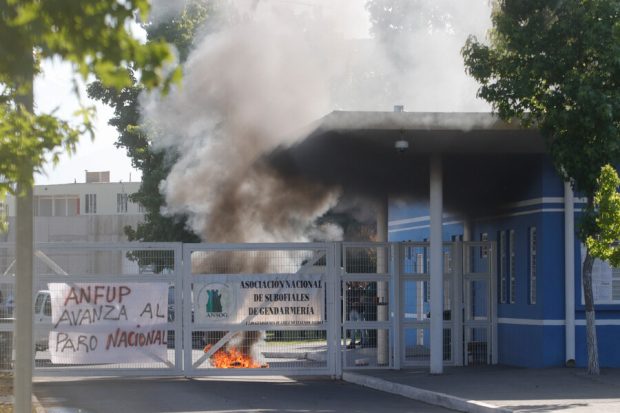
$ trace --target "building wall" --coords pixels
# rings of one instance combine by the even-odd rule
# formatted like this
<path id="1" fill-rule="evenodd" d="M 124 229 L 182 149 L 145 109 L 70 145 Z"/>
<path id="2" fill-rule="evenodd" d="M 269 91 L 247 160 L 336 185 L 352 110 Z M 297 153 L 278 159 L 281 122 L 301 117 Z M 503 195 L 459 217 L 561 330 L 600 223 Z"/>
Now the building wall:
<path id="1" fill-rule="evenodd" d="M 79 209 L 77 215 L 105 215 L 128 214 L 142 214 L 139 204 L 127 201 L 127 211 L 119 211 L 118 204 L 118 194 L 125 194 L 129 195 L 137 192 L 140 186 L 140 182 L 116 182 L 112 183 L 106 182 L 99 182 L 95 183 L 81 183 L 50 185 L 36 185 L 33 190 L 33 196 L 36 202 L 45 199 L 62 199 L 70 198 L 79 200 Z M 86 195 L 92 194 L 96 195 L 96 212 L 86 212 Z M 15 201 L 15 197 L 7 196 L 8 214 L 10 217 L 14 217 L 16 212 Z M 35 205 L 35 215 L 44 215 L 39 212 L 38 205 Z"/>
<path id="2" fill-rule="evenodd" d="M 506 295 L 507 302 L 500 302 L 500 256 L 497 250 L 498 290 L 496 295 L 498 322 L 498 363 L 528 367 L 562 366 L 565 360 L 564 231 L 564 188 L 562 180 L 555 172 L 549 159 L 539 158 L 537 176 L 525 185 L 516 185 L 521 191 L 513 193 L 508 202 L 500 208 L 479 214 L 468 213 L 468 220 L 473 224 L 471 237 L 473 241 L 481 240 L 482 234 L 499 245 L 500 231 L 506 231 L 506 242 L 510 230 L 514 230 L 515 244 L 515 266 L 516 286 L 513 303 L 509 302 L 510 296 L 508 275 Z M 420 241 L 429 238 L 428 203 L 391 199 L 389 211 L 389 241 Z M 607 367 L 620 367 L 620 354 L 617 350 L 617 344 L 620 340 L 620 307 L 619 303 L 611 305 L 596 305 L 598 335 L 601 366 Z M 577 326 L 576 331 L 576 364 L 583 367 L 587 362 L 583 306 L 581 302 L 581 265 L 580 240 L 575 241 L 575 294 Z M 535 304 L 530 301 L 530 267 L 529 232 L 531 227 L 536 227 L 537 238 L 536 287 Z M 443 239 L 448 242 L 455 236 L 462 235 L 465 216 L 454 213 L 444 213 Z M 584 204 L 576 203 L 576 211 Z M 620 289 L 620 278 L 616 288 Z"/>
<path id="3" fill-rule="evenodd" d="M 123 229 L 127 226 L 135 227 L 144 220 L 144 214 L 137 205 L 128 200 L 125 209 L 118 194 L 130 195 L 139 189 L 140 183 L 117 183 L 98 182 L 88 183 L 35 186 L 33 192 L 35 202 L 40 199 L 57 200 L 79 200 L 79 209 L 75 209 L 72 214 L 68 214 L 65 208 L 52 216 L 41 216 L 41 209 L 34 208 L 34 239 L 35 243 L 57 242 L 78 243 L 114 243 L 128 241 Z M 64 251 L 60 253 L 46 253 L 47 257 L 65 271 L 75 274 L 121 274 L 124 268 L 131 264 L 123 252 L 83 251 L 78 252 Z M 0 237 L 0 242 L 15 242 L 15 197 L 8 197 L 7 202 L 9 211 L 8 232 Z M 35 259 L 35 273 L 40 274 L 54 273 L 55 270 L 40 259 Z M 87 194 L 96 194 L 97 209 L 86 214 L 85 201 Z M 47 212 L 58 212 L 49 208 Z"/>

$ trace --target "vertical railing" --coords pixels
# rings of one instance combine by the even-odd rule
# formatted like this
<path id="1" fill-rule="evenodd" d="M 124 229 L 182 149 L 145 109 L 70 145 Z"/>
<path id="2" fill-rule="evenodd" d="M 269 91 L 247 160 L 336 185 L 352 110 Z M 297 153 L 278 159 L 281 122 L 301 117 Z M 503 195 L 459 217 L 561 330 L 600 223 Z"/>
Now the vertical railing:
<path id="1" fill-rule="evenodd" d="M 391 316 L 395 305 L 391 300 L 393 287 L 391 247 L 389 243 L 373 242 L 364 243 L 342 243 L 343 264 L 342 269 L 342 304 L 343 308 L 342 315 L 343 366 L 348 369 L 389 368 L 393 367 L 393 320 Z"/>

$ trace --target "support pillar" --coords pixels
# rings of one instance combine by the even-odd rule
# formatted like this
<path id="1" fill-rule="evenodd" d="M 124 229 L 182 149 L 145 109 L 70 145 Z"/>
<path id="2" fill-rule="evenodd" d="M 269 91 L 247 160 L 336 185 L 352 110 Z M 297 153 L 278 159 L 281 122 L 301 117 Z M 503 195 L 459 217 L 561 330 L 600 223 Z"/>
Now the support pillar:
<path id="1" fill-rule="evenodd" d="M 472 219 L 468 217 L 464 220 L 463 225 L 463 241 L 467 242 L 469 241 L 473 241 L 472 234 L 473 236 L 473 223 Z"/>
<path id="2" fill-rule="evenodd" d="M 443 204 L 443 191 L 442 161 L 440 155 L 432 154 L 430 160 L 430 307 L 431 311 L 430 328 L 430 374 L 439 374 L 443 373 L 443 291 L 442 226 Z"/>
<path id="3" fill-rule="evenodd" d="M 388 242 L 388 200 L 387 196 L 380 199 L 377 208 L 377 233 L 376 242 Z M 378 301 L 377 310 L 377 321 L 389 321 L 388 312 L 388 300 L 389 294 L 387 281 L 377 282 L 377 297 Z M 389 354 L 388 331 L 380 328 L 377 332 L 377 361 L 378 365 L 385 365 L 389 364 Z M 381 246 L 377 252 L 377 274 L 387 274 L 388 262 L 387 257 L 388 249 Z"/>
<path id="4" fill-rule="evenodd" d="M 574 250 L 575 240 L 574 215 L 574 196 L 572 188 L 569 182 L 564 182 L 564 230 L 565 236 L 564 240 L 565 254 L 565 360 L 567 364 L 574 364 L 575 358 L 575 260 Z"/>

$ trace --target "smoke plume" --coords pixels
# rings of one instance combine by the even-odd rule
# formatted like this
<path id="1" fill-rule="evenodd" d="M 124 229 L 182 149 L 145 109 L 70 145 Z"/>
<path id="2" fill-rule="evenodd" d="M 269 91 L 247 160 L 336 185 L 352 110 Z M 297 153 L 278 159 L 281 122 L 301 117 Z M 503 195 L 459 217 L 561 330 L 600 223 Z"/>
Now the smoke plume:
<path id="1" fill-rule="evenodd" d="M 489 24 L 488 1 L 466 2 L 451 0 L 414 2 L 428 8 L 406 10 L 414 16 L 403 23 L 400 8 L 407 0 L 371 0 L 365 10 L 362 0 L 296 2 L 251 0 L 234 2 L 246 19 L 200 39 L 185 64 L 183 85 L 164 98 L 154 93 L 143 97 L 144 120 L 158 131 L 153 138 L 155 147 L 177 151 L 180 157 L 160 189 L 165 193 L 168 213 L 187 212 L 193 229 L 209 242 L 260 242 L 338 239 L 343 233 L 332 225 L 316 220 L 337 204 L 344 183 L 337 179 L 315 180 L 310 176 L 290 176 L 273 167 L 268 160 L 274 150 L 288 147 L 300 141 L 309 133 L 313 122 L 335 109 L 354 110 L 389 110 L 393 104 L 404 104 L 408 110 L 435 111 L 465 111 L 488 110 L 487 106 L 475 98 L 475 83 L 466 77 L 459 51 L 469 33 L 482 37 Z M 165 14 L 176 8 L 167 3 Z M 373 197 L 364 190 L 364 200 Z"/>

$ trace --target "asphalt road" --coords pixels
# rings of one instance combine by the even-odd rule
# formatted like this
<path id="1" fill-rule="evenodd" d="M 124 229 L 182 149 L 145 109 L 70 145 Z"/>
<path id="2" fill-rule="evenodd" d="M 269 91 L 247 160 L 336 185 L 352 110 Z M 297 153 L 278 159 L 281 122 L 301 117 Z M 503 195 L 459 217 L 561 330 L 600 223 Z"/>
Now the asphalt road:
<path id="1" fill-rule="evenodd" d="M 340 381 L 316 378 L 289 378 L 277 376 L 268 378 L 220 379 L 148 378 L 63 379 L 39 378 L 34 385 L 34 393 L 49 413 L 137 413 L 224 412 L 228 413 L 245 412 L 285 412 L 289 413 L 312 412 L 328 413 L 333 412 L 387 413 L 392 412 L 439 413 L 453 413 L 453 411 L 429 405 L 398 396 L 376 391 Z"/>

